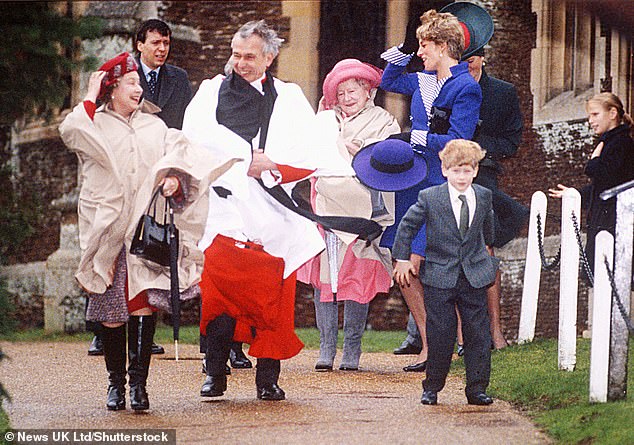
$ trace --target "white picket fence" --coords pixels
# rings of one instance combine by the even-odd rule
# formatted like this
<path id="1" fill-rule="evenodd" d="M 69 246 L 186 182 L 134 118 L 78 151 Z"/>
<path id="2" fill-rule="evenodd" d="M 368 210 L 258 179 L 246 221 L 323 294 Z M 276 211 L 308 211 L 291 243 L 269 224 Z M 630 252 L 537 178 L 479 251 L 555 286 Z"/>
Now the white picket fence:
<path id="1" fill-rule="evenodd" d="M 595 254 L 594 301 L 590 316 L 592 331 L 589 400 L 593 402 L 603 402 L 625 398 L 627 386 L 627 355 L 629 338 L 627 325 L 612 296 L 612 287 L 604 261 L 608 260 L 609 268 L 614 271 L 617 291 L 629 316 L 632 269 L 632 248 L 634 225 L 634 181 L 605 192 L 605 199 L 618 194 L 617 209 L 616 243 L 613 236 L 607 232 L 597 234 Z M 579 245 L 573 219 L 576 219 L 577 228 L 581 228 L 580 203 L 580 194 L 573 188 L 566 190 L 562 198 L 560 279 L 558 349 L 558 369 L 572 372 L 576 365 L 576 330 L 579 263 Z M 541 239 L 544 239 L 546 220 L 547 200 L 544 192 L 538 191 L 532 197 L 527 250 L 518 339 L 518 344 L 529 342 L 534 339 L 542 261 L 538 241 L 538 217 L 541 223 Z"/>

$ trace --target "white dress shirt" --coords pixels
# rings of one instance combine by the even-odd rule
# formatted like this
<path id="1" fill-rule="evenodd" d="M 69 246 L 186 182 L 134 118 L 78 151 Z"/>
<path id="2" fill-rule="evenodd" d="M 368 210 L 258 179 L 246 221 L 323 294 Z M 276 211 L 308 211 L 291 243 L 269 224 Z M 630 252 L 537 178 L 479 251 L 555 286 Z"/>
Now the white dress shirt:
<path id="1" fill-rule="evenodd" d="M 141 66 L 147 82 L 149 82 L 150 78 L 149 74 L 151 71 L 155 71 L 157 76 L 157 80 L 158 82 L 158 77 L 160 70 L 160 66 L 153 70 L 149 67 L 146 65 L 139 59 Z"/>
<path id="2" fill-rule="evenodd" d="M 475 193 L 472 186 L 469 186 L 469 188 L 463 192 L 460 192 L 449 183 L 448 184 L 449 194 L 453 212 L 456 220 L 457 226 L 460 227 L 460 213 L 462 202 L 459 198 L 459 195 L 465 195 L 467 198 L 467 202 L 469 210 L 469 225 L 470 227 L 474 217 L 476 206 L 476 202 Z"/>

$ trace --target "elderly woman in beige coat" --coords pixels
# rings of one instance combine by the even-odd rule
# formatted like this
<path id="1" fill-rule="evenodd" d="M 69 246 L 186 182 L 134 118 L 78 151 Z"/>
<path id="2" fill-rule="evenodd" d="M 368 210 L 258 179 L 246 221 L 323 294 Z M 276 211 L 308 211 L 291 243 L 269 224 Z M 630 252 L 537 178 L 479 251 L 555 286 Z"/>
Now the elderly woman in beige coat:
<path id="1" fill-rule="evenodd" d="M 81 186 L 78 208 L 81 258 L 76 278 L 89 295 L 86 319 L 102 323 L 105 362 L 109 377 L 107 404 L 109 410 L 125 410 L 126 358 L 126 326 L 131 409 L 148 410 L 149 402 L 146 389 L 156 317 L 150 301 L 166 301 L 170 284 L 169 269 L 129 254 L 131 240 L 138 220 L 145 210 L 156 187 L 162 187 L 162 195 L 176 202 L 176 224 L 180 231 L 179 250 L 179 276 L 182 295 L 195 296 L 202 269 L 203 255 L 196 247 L 197 240 L 202 234 L 207 213 L 205 196 L 209 184 L 236 160 L 220 165 L 205 151 L 194 148 L 179 131 L 168 129 L 161 119 L 154 115 L 160 109 L 151 103 L 141 100 L 142 92 L 135 60 L 127 53 L 123 53 L 104 64 L 99 70 L 91 74 L 85 100 L 74 108 L 60 126 L 61 136 L 68 148 L 78 154 Z M 159 198 L 158 209 L 163 209 L 163 198 Z M 105 103 L 100 107 L 95 106 L 98 98 Z"/>
<path id="2" fill-rule="evenodd" d="M 380 292 L 388 292 L 391 285 L 391 257 L 388 249 L 380 247 L 378 239 L 368 244 L 354 235 L 340 232 L 324 232 L 327 250 L 309 264 L 299 273 L 298 278 L 313 285 L 315 292 L 314 300 L 317 325 L 320 332 L 320 355 L 315 367 L 318 372 L 332 370 L 336 352 L 338 332 L 338 313 L 337 300 L 344 303 L 344 336 L 343 355 L 339 370 L 357 371 L 361 354 L 361 340 L 365 328 L 370 301 Z M 340 155 L 349 162 L 361 148 L 401 131 L 395 118 L 390 113 L 374 104 L 374 97 L 383 72 L 378 68 L 355 59 L 344 59 L 336 64 L 324 80 L 320 112 L 333 114 L 339 126 L 340 133 L 338 142 Z M 313 183 L 312 198 L 315 213 L 322 215 L 351 216 L 373 219 L 384 227 L 393 224 L 394 197 L 392 193 L 378 192 L 365 187 L 355 177 L 320 177 Z"/>

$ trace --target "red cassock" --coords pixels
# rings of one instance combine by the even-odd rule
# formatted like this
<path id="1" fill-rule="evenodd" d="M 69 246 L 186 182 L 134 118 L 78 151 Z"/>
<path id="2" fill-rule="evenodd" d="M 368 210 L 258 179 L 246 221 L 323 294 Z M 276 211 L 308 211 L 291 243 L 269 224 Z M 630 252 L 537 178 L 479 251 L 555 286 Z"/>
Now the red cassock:
<path id="1" fill-rule="evenodd" d="M 200 327 L 201 334 L 205 335 L 207 323 L 224 313 L 236 319 L 236 326 L 234 340 L 250 344 L 249 354 L 255 357 L 278 359 L 288 359 L 298 354 L 304 345 L 294 331 L 294 314 L 296 283 L 296 272 L 283 279 L 284 261 L 265 252 L 259 244 L 237 241 L 229 237 L 219 234 L 205 251 L 205 263 L 200 284 L 202 295 L 202 303 Z"/>

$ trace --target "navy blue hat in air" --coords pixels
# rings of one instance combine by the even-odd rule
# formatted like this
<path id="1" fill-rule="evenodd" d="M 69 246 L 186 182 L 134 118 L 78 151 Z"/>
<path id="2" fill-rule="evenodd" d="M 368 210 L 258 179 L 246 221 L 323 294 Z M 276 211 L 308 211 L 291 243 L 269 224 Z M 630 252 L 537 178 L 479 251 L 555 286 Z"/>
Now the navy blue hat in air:
<path id="1" fill-rule="evenodd" d="M 420 183 L 425 179 L 427 172 L 427 166 L 423 157 L 413 152 L 412 148 L 409 143 L 398 139 L 389 139 L 365 146 L 355 155 L 352 161 L 352 166 L 360 182 L 370 188 L 381 191 L 393 192 L 407 189 Z"/>
<path id="2" fill-rule="evenodd" d="M 454 2 L 442 8 L 440 12 L 453 14 L 467 29 L 469 36 L 468 40 L 469 44 L 462 54 L 461 60 L 465 60 L 479 52 L 489 41 L 493 35 L 494 31 L 494 24 L 492 18 L 485 9 L 473 3 L 467 2 Z"/>

